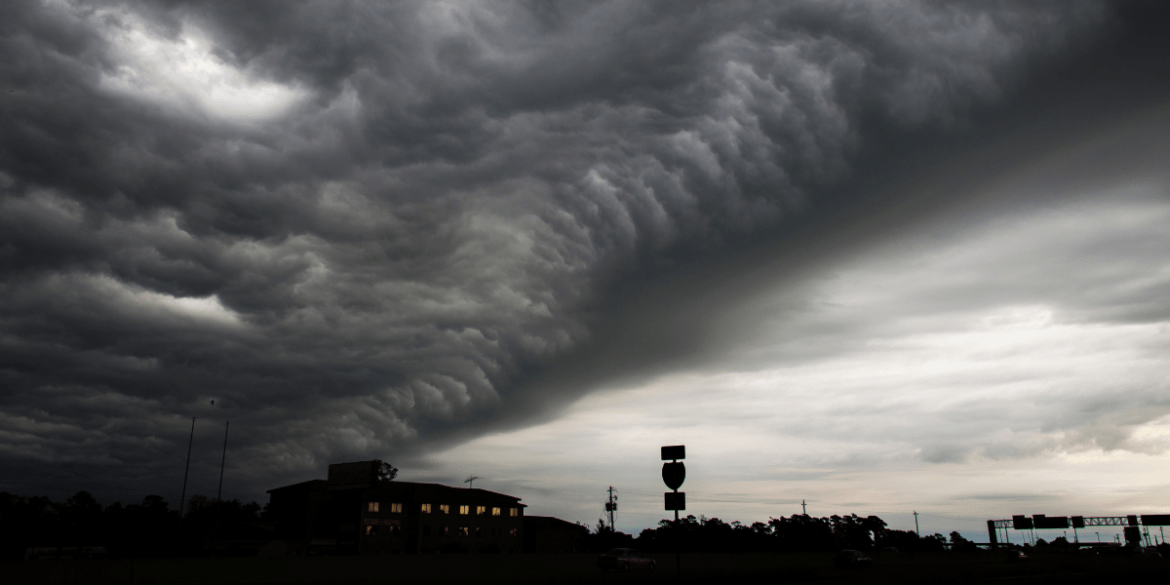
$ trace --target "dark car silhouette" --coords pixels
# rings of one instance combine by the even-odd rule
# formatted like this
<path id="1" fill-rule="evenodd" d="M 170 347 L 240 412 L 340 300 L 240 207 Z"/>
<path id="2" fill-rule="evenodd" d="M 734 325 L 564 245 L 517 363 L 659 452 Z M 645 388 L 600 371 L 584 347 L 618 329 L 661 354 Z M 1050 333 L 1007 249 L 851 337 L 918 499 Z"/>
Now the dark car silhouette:
<path id="1" fill-rule="evenodd" d="M 633 549 L 625 548 L 616 548 L 600 555 L 597 562 L 598 567 L 604 570 L 616 570 L 627 571 L 633 569 L 643 569 L 654 570 L 655 566 L 654 560 Z"/>
<path id="2" fill-rule="evenodd" d="M 839 552 L 834 558 L 834 564 L 839 567 L 845 568 L 866 567 L 872 565 L 872 559 L 861 551 L 848 549 Z"/>

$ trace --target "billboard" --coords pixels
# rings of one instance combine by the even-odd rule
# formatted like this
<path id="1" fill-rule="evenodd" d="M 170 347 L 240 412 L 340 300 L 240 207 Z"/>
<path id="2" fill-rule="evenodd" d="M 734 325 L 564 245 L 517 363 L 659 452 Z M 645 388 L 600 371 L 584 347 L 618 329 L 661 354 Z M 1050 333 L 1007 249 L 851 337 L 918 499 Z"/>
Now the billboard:
<path id="1" fill-rule="evenodd" d="M 1141 515 L 1141 523 L 1146 526 L 1170 526 L 1170 515 Z"/>

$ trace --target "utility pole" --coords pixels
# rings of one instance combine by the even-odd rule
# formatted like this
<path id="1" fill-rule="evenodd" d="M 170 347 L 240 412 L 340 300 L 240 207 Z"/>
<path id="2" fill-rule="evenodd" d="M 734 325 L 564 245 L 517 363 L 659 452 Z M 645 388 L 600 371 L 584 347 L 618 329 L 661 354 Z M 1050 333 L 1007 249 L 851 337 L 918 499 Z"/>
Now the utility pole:
<path id="1" fill-rule="evenodd" d="M 915 511 L 914 510 L 913 514 L 915 518 L 916 532 L 917 535 L 920 539 L 920 532 L 919 527 L 918 516 L 919 514 Z"/>
<path id="2" fill-rule="evenodd" d="M 802 499 L 802 515 L 803 515 L 807 516 L 807 512 L 805 500 Z"/>
<path id="3" fill-rule="evenodd" d="M 605 509 L 609 516 L 610 530 L 616 533 L 616 528 L 614 518 L 614 513 L 617 508 L 617 496 L 614 495 L 614 490 L 613 486 L 608 487 L 609 498 L 605 505 Z"/>
<path id="4" fill-rule="evenodd" d="M 193 433 L 196 419 L 193 416 L 189 442 L 189 446 L 186 463 L 184 479 L 182 491 L 181 500 L 179 504 L 180 520 L 182 519 L 185 511 L 185 495 L 189 473 L 189 466 L 191 453 L 193 442 Z"/>
<path id="5" fill-rule="evenodd" d="M 222 508 L 222 487 L 224 470 L 226 459 L 226 451 L 228 435 L 228 431 L 230 427 L 230 421 L 226 421 L 225 426 L 225 434 L 223 448 L 223 452 L 221 460 L 221 472 L 219 480 L 216 502 L 215 536 L 218 537 L 218 521 L 220 513 L 220 508 Z"/>

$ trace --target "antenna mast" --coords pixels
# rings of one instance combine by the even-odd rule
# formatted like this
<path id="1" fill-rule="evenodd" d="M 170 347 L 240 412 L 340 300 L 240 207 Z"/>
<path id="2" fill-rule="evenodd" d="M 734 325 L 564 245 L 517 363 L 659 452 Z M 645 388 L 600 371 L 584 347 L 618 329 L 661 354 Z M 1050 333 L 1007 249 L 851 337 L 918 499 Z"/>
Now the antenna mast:
<path id="1" fill-rule="evenodd" d="M 470 488 L 473 489 L 474 485 L 473 483 L 475 479 L 480 479 L 479 477 L 471 475 L 463 482 L 470 484 Z"/>

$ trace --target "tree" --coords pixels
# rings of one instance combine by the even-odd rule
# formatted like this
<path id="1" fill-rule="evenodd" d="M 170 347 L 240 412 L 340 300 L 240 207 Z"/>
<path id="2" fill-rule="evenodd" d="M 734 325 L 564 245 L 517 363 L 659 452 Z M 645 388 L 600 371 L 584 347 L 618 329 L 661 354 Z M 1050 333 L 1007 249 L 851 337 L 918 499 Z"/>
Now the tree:
<path id="1" fill-rule="evenodd" d="M 377 471 L 377 479 L 380 481 L 391 481 L 395 479 L 399 470 L 388 463 L 380 460 Z"/>
<path id="2" fill-rule="evenodd" d="M 964 538 L 958 531 L 953 531 L 950 533 L 951 549 L 953 551 L 970 551 L 977 550 L 977 547 L 974 542 Z"/>

